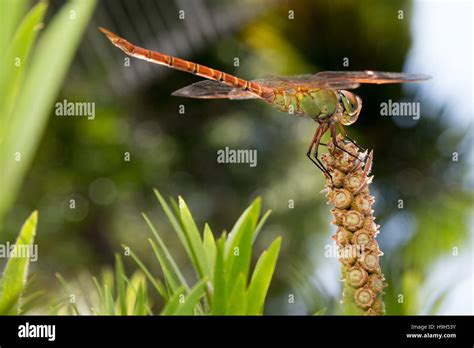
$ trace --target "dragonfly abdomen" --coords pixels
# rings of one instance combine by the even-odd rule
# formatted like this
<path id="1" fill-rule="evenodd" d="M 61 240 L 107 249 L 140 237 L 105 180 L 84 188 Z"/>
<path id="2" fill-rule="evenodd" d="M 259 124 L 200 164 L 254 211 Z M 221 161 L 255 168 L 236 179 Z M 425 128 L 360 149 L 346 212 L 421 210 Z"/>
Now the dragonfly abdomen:
<path id="1" fill-rule="evenodd" d="M 128 55 L 172 68 L 194 74 L 204 78 L 217 81 L 232 87 L 242 89 L 267 100 L 273 96 L 273 91 L 269 88 L 261 86 L 257 83 L 245 80 L 218 70 L 214 69 L 192 62 L 154 51 L 148 50 L 132 44 L 124 39 L 104 28 L 99 28 L 109 39 L 115 46 L 119 48 Z"/>
<path id="2" fill-rule="evenodd" d="M 172 68 L 188 72 L 204 78 L 217 81 L 233 87 L 245 90 L 257 95 L 262 98 L 266 98 L 265 92 L 270 92 L 269 88 L 267 91 L 258 84 L 250 81 L 245 80 L 219 70 L 215 69 L 182 59 L 158 53 L 159 52 L 152 52 L 152 58 L 159 59 L 163 56 L 166 61 L 166 65 Z M 158 55 L 154 57 L 153 55 Z"/>

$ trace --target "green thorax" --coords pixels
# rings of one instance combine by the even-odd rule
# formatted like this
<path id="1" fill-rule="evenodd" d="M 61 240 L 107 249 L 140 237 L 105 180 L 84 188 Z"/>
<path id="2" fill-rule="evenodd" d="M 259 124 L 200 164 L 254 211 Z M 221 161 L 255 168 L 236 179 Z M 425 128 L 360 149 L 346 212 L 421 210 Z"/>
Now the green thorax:
<path id="1" fill-rule="evenodd" d="M 275 97 L 272 103 L 273 106 L 278 108 L 280 111 L 292 114 L 306 115 L 315 119 L 325 119 L 334 113 L 338 102 L 335 90 L 319 89 L 311 89 L 306 91 L 298 91 L 294 92 L 284 91 L 279 91 L 275 93 Z"/>

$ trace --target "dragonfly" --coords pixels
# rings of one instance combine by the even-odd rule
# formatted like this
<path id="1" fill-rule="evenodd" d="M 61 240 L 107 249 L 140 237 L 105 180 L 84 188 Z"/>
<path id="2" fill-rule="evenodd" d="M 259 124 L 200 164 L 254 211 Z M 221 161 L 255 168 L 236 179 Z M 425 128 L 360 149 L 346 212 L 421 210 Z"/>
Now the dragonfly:
<path id="1" fill-rule="evenodd" d="M 428 80 L 430 76 L 418 74 L 412 74 L 393 72 L 367 71 L 325 71 L 311 74 L 271 77 L 249 81 L 227 73 L 199 64 L 137 46 L 103 27 L 99 27 L 100 31 L 117 47 L 130 56 L 174 69 L 190 73 L 206 79 L 177 90 L 171 95 L 181 97 L 207 99 L 229 99 L 233 100 L 252 99 L 260 99 L 281 111 L 292 115 L 310 117 L 318 124 L 307 151 L 306 156 L 332 181 L 331 174 L 318 157 L 320 142 L 324 134 L 329 131 L 331 140 L 334 146 L 346 152 L 338 143 L 337 128 L 346 140 L 347 139 L 360 148 L 353 140 L 348 137 L 344 126 L 348 126 L 357 121 L 362 108 L 362 101 L 360 97 L 349 91 L 358 87 L 362 84 L 383 84 L 417 82 Z"/>

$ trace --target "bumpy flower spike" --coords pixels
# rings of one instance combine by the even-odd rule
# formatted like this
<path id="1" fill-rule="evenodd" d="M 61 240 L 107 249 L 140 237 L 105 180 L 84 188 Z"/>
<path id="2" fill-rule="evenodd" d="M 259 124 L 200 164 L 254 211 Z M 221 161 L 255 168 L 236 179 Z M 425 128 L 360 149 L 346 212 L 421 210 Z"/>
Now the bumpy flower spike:
<path id="1" fill-rule="evenodd" d="M 379 258 L 382 254 L 375 238 L 378 233 L 379 226 L 375 222 L 372 207 L 375 198 L 369 194 L 369 186 L 373 177 L 369 176 L 373 160 L 373 152 L 362 151 L 351 142 L 346 142 L 339 134 L 338 143 L 346 152 L 332 146 L 328 146 L 329 153 L 322 154 L 321 158 L 331 175 L 334 181 L 326 180 L 325 192 L 329 202 L 335 207 L 331 210 L 334 217 L 333 224 L 338 226 L 338 230 L 333 237 L 339 249 L 339 259 L 342 268 L 343 282 L 343 297 L 342 302 L 350 309 L 350 313 L 370 315 L 385 315 L 385 309 L 383 299 L 384 289 L 387 285 L 380 267 Z M 346 153 L 350 152 L 353 156 Z"/>

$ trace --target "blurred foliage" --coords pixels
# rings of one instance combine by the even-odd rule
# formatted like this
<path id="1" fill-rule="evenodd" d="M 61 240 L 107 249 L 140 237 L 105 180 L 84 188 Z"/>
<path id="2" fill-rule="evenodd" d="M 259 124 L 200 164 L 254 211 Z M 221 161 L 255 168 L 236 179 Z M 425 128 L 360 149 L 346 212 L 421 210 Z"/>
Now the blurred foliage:
<path id="1" fill-rule="evenodd" d="M 30 259 L 33 255 L 34 241 L 38 218 L 38 214 L 35 210 L 25 222 L 22 227 L 15 244 L 10 248 L 3 248 L 2 254 L 7 250 L 11 254 L 0 278 L 0 315 L 16 315 L 22 313 L 24 303 L 28 303 L 25 299 L 24 292 L 26 288 Z"/>
<path id="2" fill-rule="evenodd" d="M 269 213 L 269 211 L 259 220 L 261 202 L 258 198 L 243 212 L 228 235 L 224 232 L 219 239 L 215 240 L 211 228 L 206 223 L 201 234 L 184 200 L 179 196 L 179 204 L 172 200 L 173 210 L 157 190 L 154 191 L 175 232 L 188 256 L 188 262 L 192 264 L 197 281 L 194 286 L 189 285 L 168 248 L 159 233 L 146 215 L 144 217 L 152 232 L 154 239 L 148 239 L 163 276 L 163 281 L 151 271 L 129 247 L 124 246 L 124 254 L 131 257 L 143 272 L 136 271 L 130 280 L 126 275 L 121 257 L 117 254 L 114 273 L 103 273 L 102 282 L 93 279 L 98 296 L 98 304 L 92 307 L 92 313 L 104 315 L 148 315 L 154 312 L 153 300 L 148 295 L 146 278 L 163 303 L 160 315 L 257 315 L 262 314 L 266 296 L 275 268 L 282 238 L 275 239 L 268 249 L 261 254 L 250 277 L 250 267 L 253 245 Z M 75 291 L 58 275 L 67 296 L 68 302 L 60 302 L 53 307 L 53 313 L 60 313 L 64 308 L 75 314 L 83 314 L 76 305 Z M 86 293 L 85 298 L 90 304 L 90 295 Z"/>
<path id="3" fill-rule="evenodd" d="M 87 269 L 95 275 L 111 263 L 121 244 L 130 245 L 147 265 L 155 258 L 148 248 L 145 225 L 139 213 L 153 210 L 154 202 L 148 195 L 150 187 L 157 186 L 169 195 L 185 195 L 199 227 L 209 220 L 214 230 L 225 230 L 236 213 L 258 196 L 273 213 L 265 232 L 255 243 L 255 249 L 262 249 L 278 235 L 283 235 L 280 259 L 268 297 L 266 312 L 272 314 L 312 314 L 325 308 L 325 314 L 340 314 L 340 275 L 336 259 L 324 258 L 325 248 L 332 243 L 329 210 L 320 191 L 324 186 L 322 175 L 304 156 L 314 131 L 314 122 L 282 114 L 258 101 L 192 100 L 169 97 L 172 91 L 198 80 L 193 76 L 134 60 L 131 69 L 123 66 L 124 58 L 96 29 L 97 25 L 115 24 L 109 28 L 139 45 L 151 42 L 145 22 L 165 22 L 157 39 L 195 48 L 184 57 L 250 80 L 272 75 L 318 72 L 322 70 L 373 70 L 401 71 L 410 45 L 411 2 L 407 1 L 266 1 L 266 11 L 239 25 L 238 30 L 195 43 L 186 22 L 177 19 L 175 2 L 160 2 L 161 17 L 150 18 L 145 10 L 119 16 L 126 6 L 123 1 L 101 2 L 81 48 L 57 100 L 96 102 L 96 119 L 50 117 L 48 127 L 19 196 L 5 223 L 6 238 L 14 235 L 16 228 L 32 209 L 40 209 L 40 280 L 48 288 L 55 270 L 70 277 Z M 385 299 L 388 314 L 417 314 L 429 305 L 418 296 L 431 264 L 442 256 L 451 257 L 454 246 L 463 251 L 468 231 L 466 217 L 472 206 L 472 195 L 461 185 L 469 169 L 464 162 L 452 162 L 450 154 L 458 148 L 467 135 L 453 129 L 447 138 L 440 116 L 445 110 L 426 111 L 414 127 L 401 127 L 388 118 L 378 117 L 380 103 L 387 100 L 416 100 L 414 95 L 403 94 L 400 86 L 364 86 L 357 90 L 365 104 L 358 122 L 347 130 L 363 147 L 373 149 L 377 222 L 382 226 L 379 240 L 385 255 L 381 261 L 389 285 Z M 218 164 L 215 152 L 226 147 L 258 150 L 258 166 Z M 173 254 L 182 273 L 187 276 L 193 272 L 182 253 Z M 140 70 L 147 70 L 148 80 L 135 85 L 127 82 Z M 181 246 L 168 232 L 161 237 L 172 252 Z M 169 231 L 163 218 L 154 218 L 156 230 Z M 384 226 L 396 225 L 393 235 L 384 235 Z M 224 2 L 206 2 L 209 8 L 223 7 Z M 69 209 L 69 199 L 76 199 L 76 210 Z M 398 199 L 404 199 L 404 210 L 397 209 Z M 294 10 L 295 20 L 288 19 L 288 10 Z M 404 10 L 404 20 L 397 19 L 399 9 Z M 185 105 L 185 114 L 178 114 L 179 105 Z M 255 1 L 243 1 L 241 7 L 253 5 Z M 124 161 L 125 153 L 130 153 L 131 161 Z M 130 265 L 125 265 L 129 275 L 133 273 Z M 239 57 L 239 66 L 234 65 L 234 57 Z M 235 16 L 242 9 L 234 5 Z M 350 66 L 342 66 L 347 56 Z M 187 36 L 179 37 L 180 29 Z"/>
<path id="4" fill-rule="evenodd" d="M 136 271 L 130 278 L 125 273 L 122 259 L 118 253 L 115 257 L 115 270 L 113 271 L 108 268 L 103 270 L 100 280 L 95 277 L 91 278 L 95 289 L 88 288 L 85 294 L 81 294 L 80 289 L 73 288 L 60 274 L 55 274 L 63 289 L 65 296 L 50 304 L 50 314 L 88 315 L 92 314 L 99 315 L 147 315 L 151 314 L 151 301 L 148 296 L 148 291 L 145 276 L 140 271 Z M 85 302 L 87 309 L 79 307 L 78 303 L 84 307 Z M 79 299 L 78 293 L 83 296 Z"/>
<path id="5" fill-rule="evenodd" d="M 34 45 L 38 30 L 43 26 L 42 22 L 47 6 L 46 1 L 38 2 L 25 16 L 19 25 L 15 19 L 27 3 L 23 1 L 1 0 L 1 8 L 11 11 L 14 19 L 5 22 L 8 27 L 3 28 L 1 43 L 9 43 L 1 61 L 2 73 L 0 77 L 0 128 L 0 165 L 2 186 L 9 188 L 2 191 L 0 198 L 0 223 L 12 203 L 32 160 L 48 119 L 49 113 L 78 46 L 81 37 L 95 6 L 95 0 L 79 1 L 70 1 L 54 17 L 40 36 L 30 59 L 29 53 Z"/>

